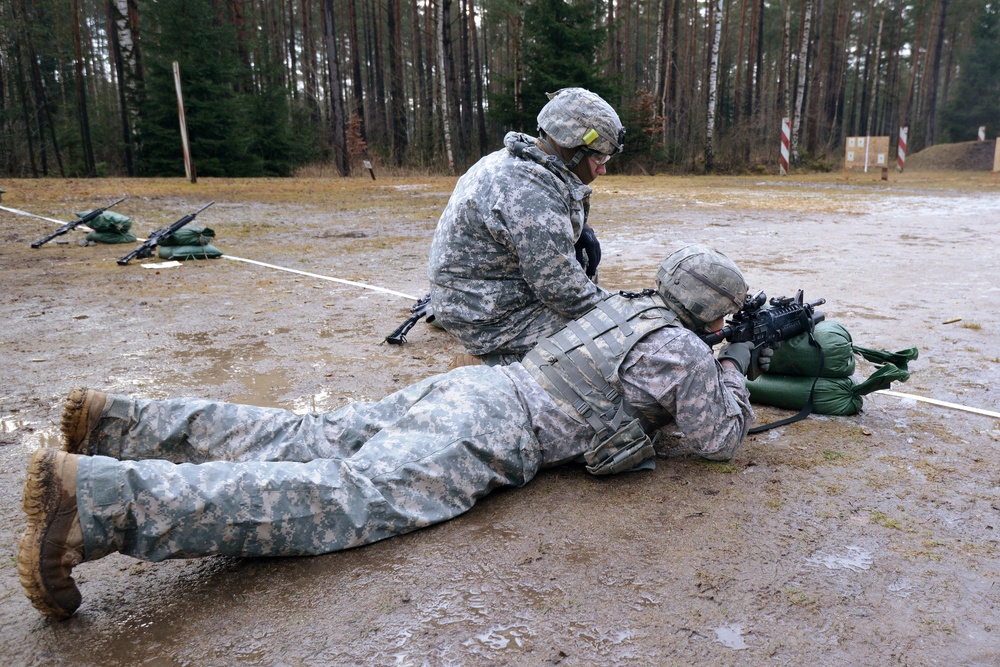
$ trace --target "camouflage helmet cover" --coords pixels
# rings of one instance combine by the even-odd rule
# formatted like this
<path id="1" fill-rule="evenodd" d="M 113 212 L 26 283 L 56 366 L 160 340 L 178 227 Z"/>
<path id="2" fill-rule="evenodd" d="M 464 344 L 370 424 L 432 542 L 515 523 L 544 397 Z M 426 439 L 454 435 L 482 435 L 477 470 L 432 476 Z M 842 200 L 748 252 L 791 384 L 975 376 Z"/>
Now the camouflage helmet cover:
<path id="1" fill-rule="evenodd" d="M 547 93 L 550 101 L 543 107 L 537 118 L 539 128 L 556 143 L 565 148 L 585 147 L 606 155 L 615 155 L 623 150 L 625 130 L 615 110 L 601 96 L 582 88 L 565 88 L 553 93 Z"/>
<path id="2" fill-rule="evenodd" d="M 670 254 L 661 264 L 657 273 L 656 290 L 664 300 L 689 327 L 699 330 L 725 316 L 737 312 L 743 305 L 747 294 L 748 286 L 738 267 L 721 252 L 700 244 L 688 244 Z"/>

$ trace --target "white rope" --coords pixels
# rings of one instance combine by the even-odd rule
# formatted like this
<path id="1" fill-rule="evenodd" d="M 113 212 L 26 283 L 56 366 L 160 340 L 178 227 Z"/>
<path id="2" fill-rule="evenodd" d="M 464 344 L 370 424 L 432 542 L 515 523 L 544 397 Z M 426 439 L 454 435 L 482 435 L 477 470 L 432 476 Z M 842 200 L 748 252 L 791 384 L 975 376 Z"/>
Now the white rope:
<path id="1" fill-rule="evenodd" d="M 359 282 L 336 278 L 289 268 L 283 267 L 249 259 L 223 254 L 223 258 L 257 265 L 269 268 L 315 278 L 349 285 L 402 297 L 415 301 L 418 300 L 418 297 L 392 290 Z"/>
<path id="2" fill-rule="evenodd" d="M 33 217 L 52 222 L 61 225 L 66 224 L 66 221 L 62 221 L 35 214 L 21 210 L 0 205 L 0 209 L 5 210 L 9 212 L 26 216 Z M 80 225 L 74 229 L 78 229 L 87 232 L 94 231 L 85 225 Z"/>
<path id="3" fill-rule="evenodd" d="M 949 408 L 975 413 L 1000 419 L 1000 413 L 983 409 L 966 406 L 962 405 L 905 393 L 888 390 L 877 390 L 875 393 L 891 396 L 903 399 L 910 399 Z"/>

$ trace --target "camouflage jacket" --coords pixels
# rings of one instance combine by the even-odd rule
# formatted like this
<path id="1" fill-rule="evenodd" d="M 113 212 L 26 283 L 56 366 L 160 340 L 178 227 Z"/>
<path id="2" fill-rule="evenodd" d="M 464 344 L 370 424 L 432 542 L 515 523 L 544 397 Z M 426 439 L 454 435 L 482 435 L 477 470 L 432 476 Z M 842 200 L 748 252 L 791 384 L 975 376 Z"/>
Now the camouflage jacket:
<path id="1" fill-rule="evenodd" d="M 744 377 L 734 368 L 721 366 L 704 343 L 691 331 L 678 327 L 666 327 L 652 332 L 637 343 L 626 356 L 619 371 L 625 399 L 644 419 L 648 433 L 667 427 L 680 432 L 684 449 L 702 457 L 717 460 L 729 460 L 743 441 L 754 418 Z M 530 421 L 541 448 L 542 467 L 575 460 L 586 451 L 595 433 L 595 429 L 574 411 L 566 411 L 532 376 L 520 363 L 497 369 L 512 378 L 530 414 Z"/>
<path id="2" fill-rule="evenodd" d="M 429 276 L 434 314 L 441 325 L 461 341 L 470 353 L 481 355 L 493 352 L 525 353 L 541 338 L 558 330 L 562 325 L 588 311 L 609 294 L 589 280 L 575 257 L 574 245 L 588 218 L 591 189 L 582 183 L 559 159 L 537 148 L 534 138 L 520 133 L 508 133 L 504 148 L 481 159 L 459 180 L 436 229 L 429 257 Z"/>

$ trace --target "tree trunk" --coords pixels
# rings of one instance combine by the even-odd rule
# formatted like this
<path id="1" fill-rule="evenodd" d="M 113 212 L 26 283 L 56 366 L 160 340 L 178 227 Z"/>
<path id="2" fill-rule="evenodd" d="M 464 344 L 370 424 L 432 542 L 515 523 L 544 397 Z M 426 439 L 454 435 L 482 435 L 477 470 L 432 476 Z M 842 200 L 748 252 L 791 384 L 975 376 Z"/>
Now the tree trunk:
<path id="1" fill-rule="evenodd" d="M 812 0 L 805 0 L 803 11 L 802 33 L 800 39 L 798 70 L 798 79 L 795 103 L 796 109 L 794 116 L 791 138 L 792 160 L 796 165 L 799 160 L 798 146 L 800 133 L 802 126 L 802 111 L 804 107 L 804 102 L 806 87 L 806 80 L 811 22 Z"/>
<path id="2" fill-rule="evenodd" d="M 353 113 L 359 120 L 359 131 L 362 139 L 367 142 L 368 138 L 364 106 L 364 93 L 365 89 L 361 66 L 362 62 L 360 55 L 362 53 L 358 37 L 357 18 L 357 0 L 347 0 L 349 24 L 348 41 L 351 54 L 352 77 Z"/>
<path id="3" fill-rule="evenodd" d="M 320 111 L 316 65 L 316 56 L 317 50 L 315 44 L 312 18 L 313 14 L 312 0 L 301 0 L 301 7 L 300 11 L 302 22 L 302 56 L 303 82 L 306 105 L 313 121 L 318 123 L 321 118 Z M 356 52 L 352 48 L 352 54 Z"/>
<path id="4" fill-rule="evenodd" d="M 478 129 L 478 156 L 485 155 L 488 151 L 488 139 L 485 122 L 483 80 L 478 35 L 475 19 L 475 0 L 469 0 L 469 6 L 468 17 L 471 47 L 473 55 L 473 65 L 475 72 L 476 100 L 475 106 Z"/>
<path id="5" fill-rule="evenodd" d="M 299 95 L 298 85 L 297 58 L 297 52 L 295 31 L 294 0 L 287 0 L 288 6 L 288 39 L 289 69 L 288 82 L 292 92 L 292 98 L 297 100 Z"/>
<path id="6" fill-rule="evenodd" d="M 443 101 L 443 109 L 448 112 L 450 127 L 458 131 L 461 127 L 459 108 L 460 101 L 457 86 L 457 74 L 455 70 L 455 66 L 451 33 L 451 0 L 441 0 L 439 23 L 440 27 L 440 43 L 443 72 L 445 77 L 447 97 Z M 457 157 L 453 151 L 453 159 L 459 163 L 463 163 L 465 159 L 465 142 L 460 138 Z M 452 139 L 452 149 L 454 152 L 455 145 Z"/>
<path id="7" fill-rule="evenodd" d="M 408 144 L 407 129 L 407 107 L 403 69 L 401 11 L 401 0 L 388 0 L 386 5 L 387 11 L 387 27 L 389 35 L 390 118 L 390 122 L 392 141 L 392 151 L 396 165 L 402 166 Z"/>
<path id="8" fill-rule="evenodd" d="M 710 23 L 714 20 L 714 36 L 711 46 L 711 55 L 709 75 L 706 138 L 705 153 L 705 172 L 711 172 L 714 168 L 714 138 L 718 72 L 719 53 L 722 24 L 721 17 L 723 5 L 722 0 L 716 0 L 714 12 L 710 11 L 708 19 Z"/>
<path id="9" fill-rule="evenodd" d="M 343 108 L 339 67 L 339 60 L 336 48 L 333 0 L 323 0 L 323 23 L 328 70 L 328 91 L 331 98 L 331 104 L 332 116 L 331 120 L 332 140 L 334 152 L 334 163 L 342 177 L 350 176 L 350 166 L 347 148 L 346 126 Z"/>
<path id="10" fill-rule="evenodd" d="M 739 102 L 742 91 L 742 83 L 744 70 L 742 65 L 745 41 L 747 5 L 751 0 L 741 0 L 741 11 L 739 24 L 739 34 L 737 52 L 734 61 L 736 72 L 736 79 L 734 89 L 737 103 L 734 108 L 734 125 L 738 125 L 744 110 Z"/>
<path id="11" fill-rule="evenodd" d="M 910 123 L 910 114 L 913 113 L 913 96 L 917 86 L 917 77 L 920 71 L 920 38 L 923 31 L 924 23 L 924 17 L 922 16 L 917 19 L 917 30 L 916 35 L 913 39 L 913 62 L 910 66 L 910 84 L 907 89 L 906 94 L 906 100 L 900 113 L 899 123 L 900 127 L 907 127 Z"/>
<path id="12" fill-rule="evenodd" d="M 89 113 L 87 103 L 86 82 L 80 26 L 79 1 L 73 0 L 73 30 L 75 65 L 75 84 L 78 120 L 80 128 L 85 172 L 88 177 L 96 177 L 96 167 L 90 129 Z"/>
<path id="13" fill-rule="evenodd" d="M 885 12 L 884 3 L 881 9 L 876 40 L 874 60 L 874 70 L 872 77 L 870 100 L 867 116 L 866 128 L 865 135 L 871 137 L 874 120 L 876 106 L 876 102 L 878 98 L 878 87 L 881 57 L 881 49 Z"/>
<path id="14" fill-rule="evenodd" d="M 445 37 L 445 27 L 449 19 L 447 9 L 451 0 L 439 0 L 438 21 L 438 66 L 440 85 L 440 103 L 443 128 L 443 135 L 449 172 L 453 177 L 456 173 L 454 155 L 452 150 L 451 127 L 448 94 L 448 82 L 446 74 Z"/>
<path id="15" fill-rule="evenodd" d="M 934 145 L 936 138 L 937 99 L 940 69 L 941 56 L 944 44 L 945 30 L 949 0 L 941 0 L 940 14 L 937 26 L 937 34 L 934 49 L 933 63 L 929 73 L 927 115 L 927 121 L 924 146 Z"/>

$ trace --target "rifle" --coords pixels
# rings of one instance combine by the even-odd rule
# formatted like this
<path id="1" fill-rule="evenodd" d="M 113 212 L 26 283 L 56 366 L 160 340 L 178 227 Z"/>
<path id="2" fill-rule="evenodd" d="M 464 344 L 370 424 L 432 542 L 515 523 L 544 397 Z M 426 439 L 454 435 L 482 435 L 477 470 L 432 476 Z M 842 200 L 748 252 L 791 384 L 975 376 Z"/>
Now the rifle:
<path id="1" fill-rule="evenodd" d="M 420 319 L 426 316 L 428 322 L 433 321 L 434 317 L 431 302 L 431 296 L 429 293 L 422 298 L 416 301 L 410 308 L 411 316 L 389 335 L 385 339 L 386 342 L 395 345 L 403 345 L 406 341 L 405 334 L 414 327 Z"/>
<path id="2" fill-rule="evenodd" d="M 112 207 L 124 201 L 128 197 L 123 197 L 117 201 L 102 208 L 91 211 L 77 220 L 65 223 L 53 233 L 38 241 L 31 244 L 32 248 L 37 249 L 54 238 L 70 231 L 81 225 L 88 223 L 96 218 Z"/>
<path id="3" fill-rule="evenodd" d="M 782 341 L 803 333 L 812 331 L 814 325 L 826 319 L 824 313 L 815 311 L 816 307 L 825 303 L 825 298 L 810 302 L 803 302 L 803 290 L 798 290 L 795 297 L 779 297 L 770 299 L 770 308 L 764 308 L 767 298 L 763 290 L 747 296 L 741 309 L 733 315 L 722 329 L 714 333 L 700 335 L 701 339 L 711 347 L 724 340 L 731 343 L 750 342 L 755 347 L 752 356 L 759 355 L 759 351 L 765 347 L 776 347 Z M 752 359 L 751 370 L 756 366 Z"/>
<path id="4" fill-rule="evenodd" d="M 214 200 L 194 213 L 186 215 L 168 226 L 154 231 L 140 246 L 116 261 L 120 265 L 127 265 L 131 260 L 136 258 L 141 259 L 151 257 L 156 246 L 159 244 L 160 240 L 174 233 L 192 221 L 203 211 L 214 204 Z"/>

